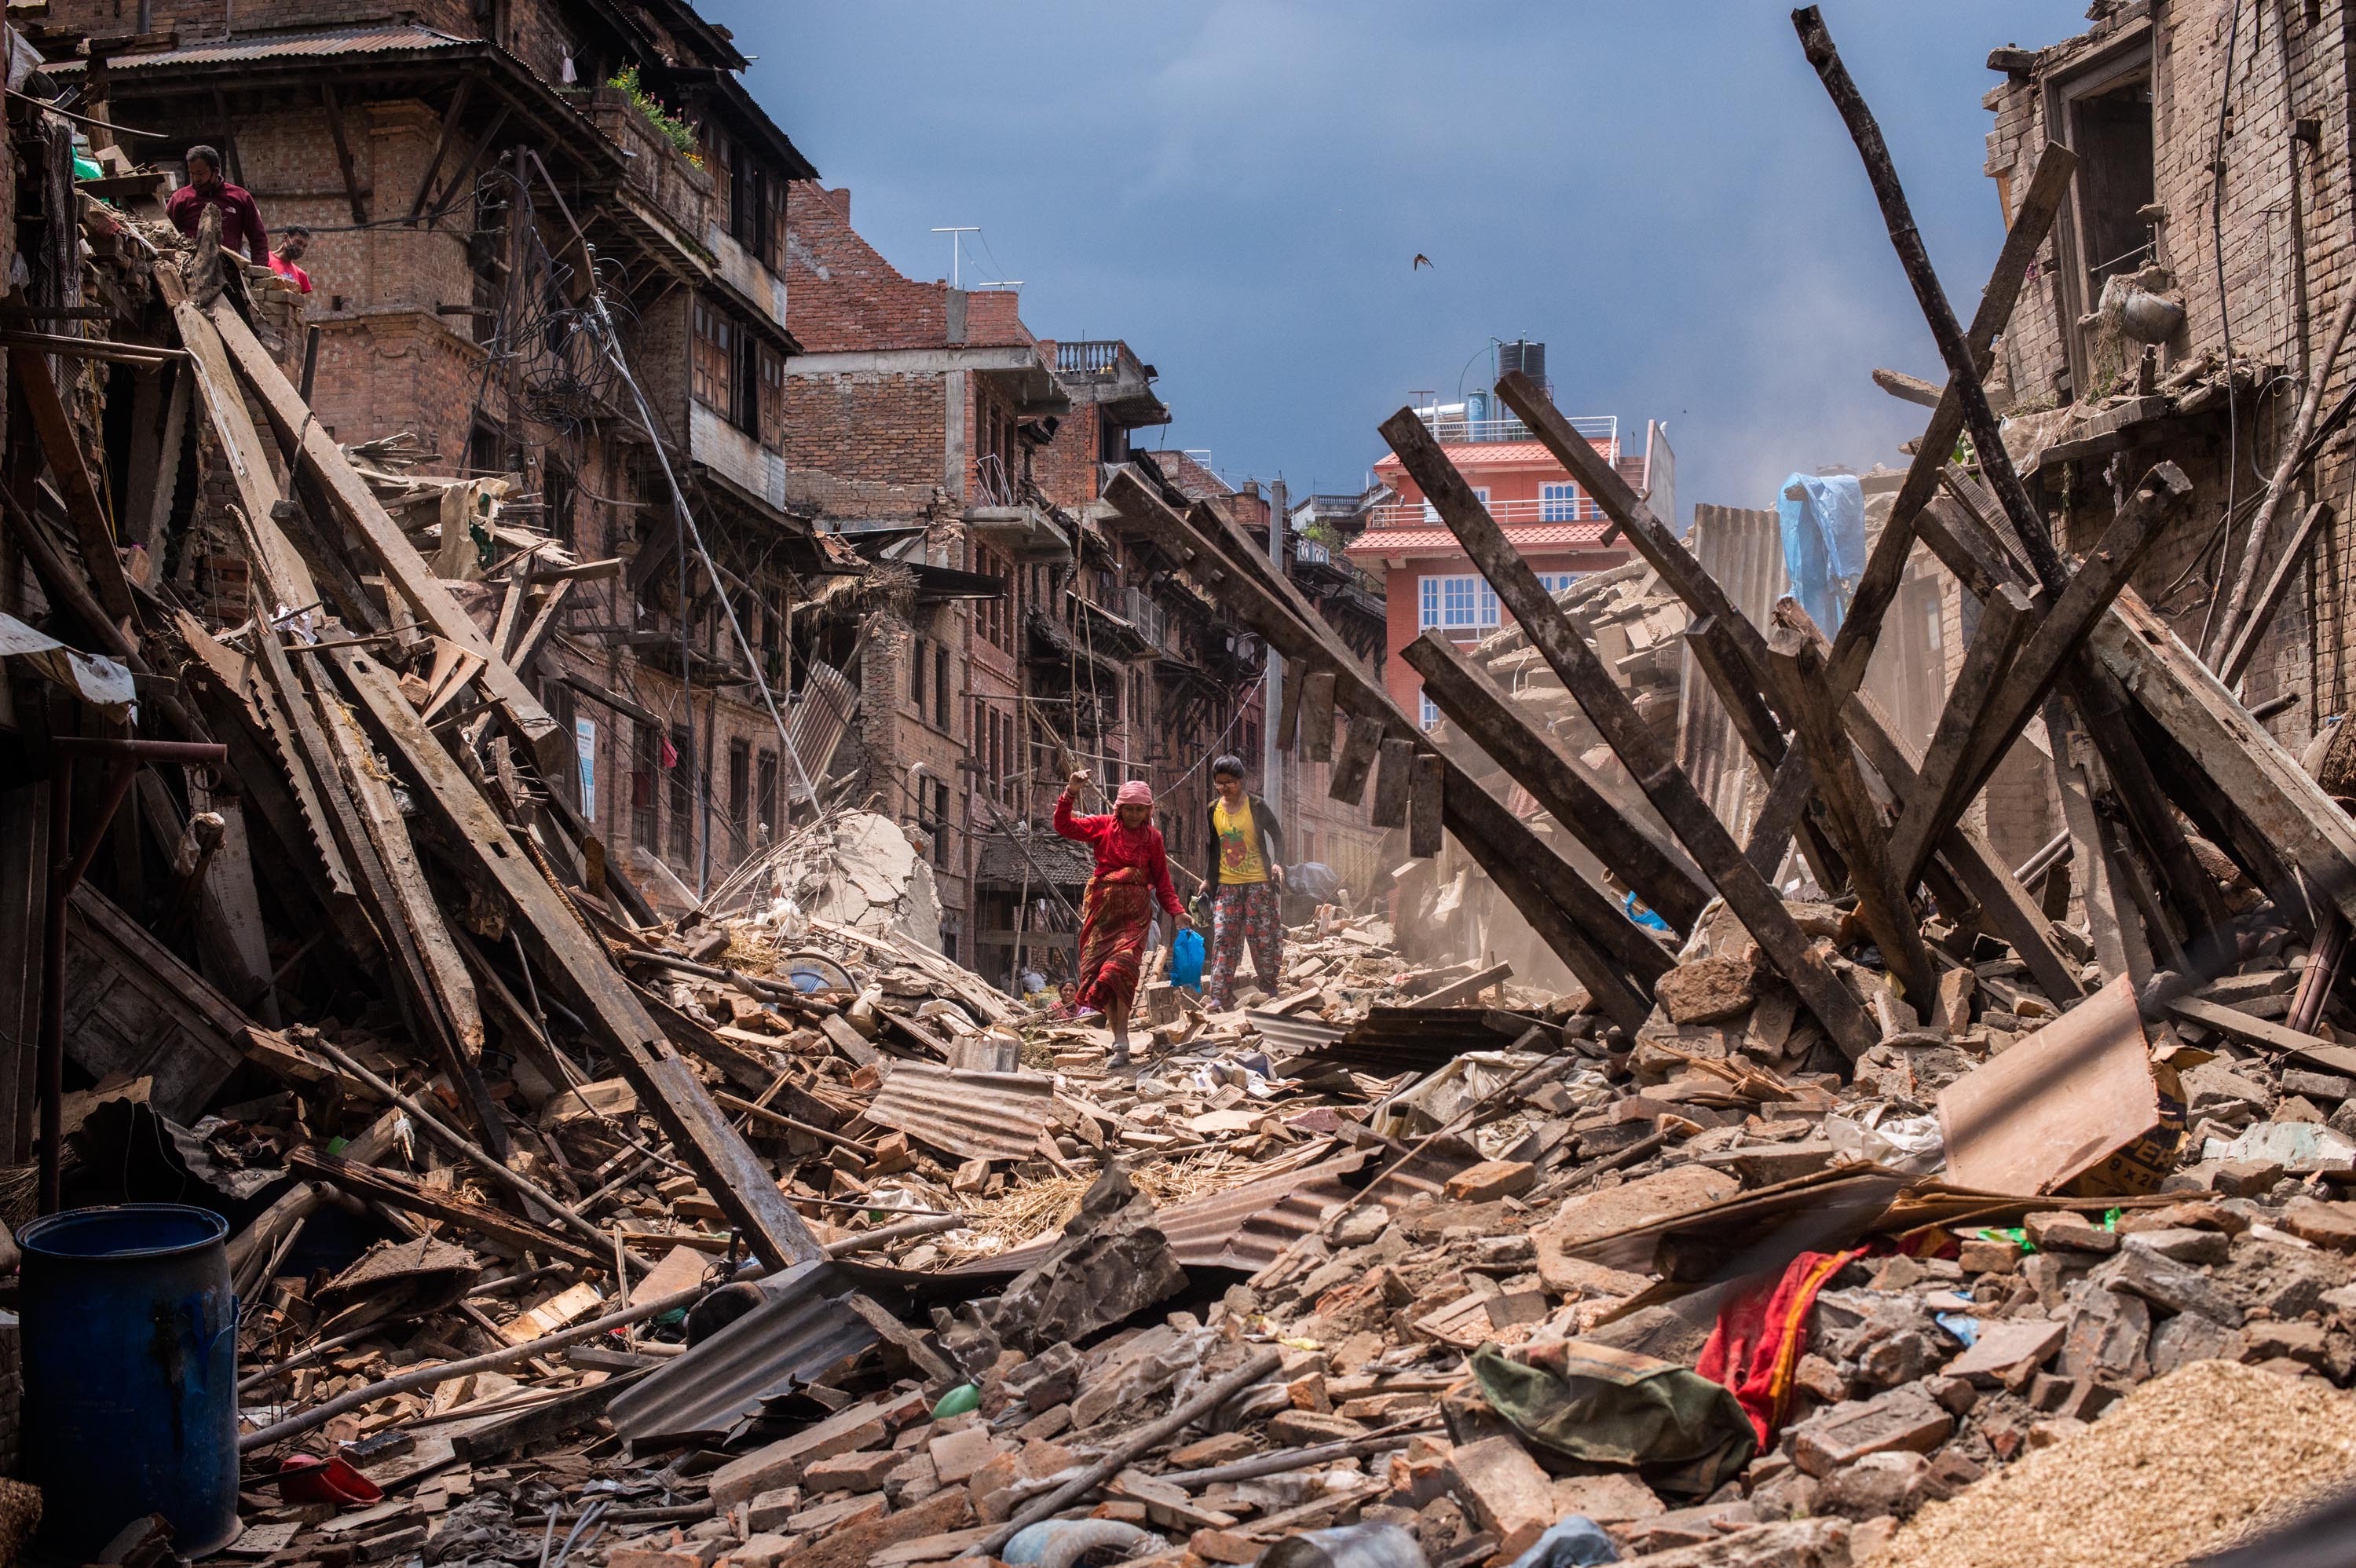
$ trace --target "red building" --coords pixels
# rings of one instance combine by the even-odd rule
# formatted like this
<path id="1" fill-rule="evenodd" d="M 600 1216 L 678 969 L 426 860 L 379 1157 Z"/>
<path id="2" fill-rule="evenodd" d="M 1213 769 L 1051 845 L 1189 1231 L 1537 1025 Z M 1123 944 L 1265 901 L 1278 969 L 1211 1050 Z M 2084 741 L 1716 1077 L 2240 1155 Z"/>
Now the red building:
<path id="1" fill-rule="evenodd" d="M 1483 395 L 1461 404 L 1428 404 L 1417 410 L 1499 525 L 1550 589 L 1560 590 L 1578 576 L 1620 565 L 1633 556 L 1624 542 L 1601 543 L 1608 521 L 1595 502 L 1522 423 Z M 1392 696 L 1428 727 L 1439 717 L 1424 704 L 1417 674 L 1395 655 L 1427 630 L 1438 630 L 1462 643 L 1475 642 L 1501 624 L 1502 611 L 1494 593 L 1394 454 L 1387 454 L 1375 465 L 1375 477 L 1391 495 L 1371 509 L 1365 528 L 1347 548 L 1349 560 L 1383 580 L 1388 609 L 1384 679 Z M 1665 520 L 1674 521 L 1674 455 L 1658 421 L 1648 424 L 1641 444 L 1623 442 L 1615 416 L 1570 421 Z M 1508 349 L 1536 350 L 1536 364 L 1543 368 L 1543 346 L 1516 344 Z"/>

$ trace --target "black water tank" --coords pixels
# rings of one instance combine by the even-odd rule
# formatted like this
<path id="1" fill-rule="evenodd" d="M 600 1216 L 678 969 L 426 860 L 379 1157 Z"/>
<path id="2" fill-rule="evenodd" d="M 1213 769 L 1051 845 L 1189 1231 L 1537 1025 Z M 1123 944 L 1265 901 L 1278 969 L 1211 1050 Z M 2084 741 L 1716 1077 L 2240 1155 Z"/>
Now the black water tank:
<path id="1" fill-rule="evenodd" d="M 1546 385 L 1546 345 L 1526 339 L 1500 345 L 1499 357 L 1500 377 L 1519 370 L 1542 386 Z"/>

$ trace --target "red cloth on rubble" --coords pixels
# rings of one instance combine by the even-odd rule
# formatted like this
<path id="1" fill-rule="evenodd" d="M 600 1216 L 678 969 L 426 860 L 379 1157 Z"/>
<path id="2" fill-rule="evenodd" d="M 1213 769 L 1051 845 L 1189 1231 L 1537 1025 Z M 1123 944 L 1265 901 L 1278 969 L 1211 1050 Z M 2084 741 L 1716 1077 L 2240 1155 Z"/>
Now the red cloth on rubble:
<path id="1" fill-rule="evenodd" d="M 1797 1362 L 1806 1349 L 1814 1301 L 1825 1285 L 1864 1248 L 1831 1253 L 1806 1252 L 1796 1255 L 1777 1278 L 1762 1280 L 1731 1296 L 1722 1307 L 1696 1369 L 1701 1375 L 1727 1386 L 1753 1422 L 1762 1453 L 1771 1450 L 1786 1407 Z"/>

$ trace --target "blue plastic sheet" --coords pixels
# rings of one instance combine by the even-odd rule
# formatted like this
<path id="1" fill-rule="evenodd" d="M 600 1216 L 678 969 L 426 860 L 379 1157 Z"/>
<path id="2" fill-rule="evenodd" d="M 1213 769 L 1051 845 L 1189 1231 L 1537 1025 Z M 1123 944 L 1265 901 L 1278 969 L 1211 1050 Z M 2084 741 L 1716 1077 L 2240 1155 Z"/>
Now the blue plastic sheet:
<path id="1" fill-rule="evenodd" d="M 1200 933 L 1189 927 L 1178 932 L 1173 940 L 1171 971 L 1171 984 L 1183 988 L 1199 990 L 1205 957 L 1205 942 Z"/>
<path id="2" fill-rule="evenodd" d="M 1777 502 L 1781 537 L 1791 592 L 1827 637 L 1835 634 L 1846 611 L 1851 586 L 1863 571 L 1867 549 L 1861 485 L 1855 475 L 1815 476 L 1794 474 L 1787 477 Z"/>

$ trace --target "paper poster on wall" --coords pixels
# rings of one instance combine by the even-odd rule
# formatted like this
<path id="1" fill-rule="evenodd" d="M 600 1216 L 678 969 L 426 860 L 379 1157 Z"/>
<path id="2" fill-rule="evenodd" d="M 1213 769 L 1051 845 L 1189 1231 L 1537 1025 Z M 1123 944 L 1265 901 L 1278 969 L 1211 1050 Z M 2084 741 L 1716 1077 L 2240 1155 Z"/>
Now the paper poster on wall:
<path id="1" fill-rule="evenodd" d="M 594 720 L 577 717 L 574 722 L 579 773 L 581 814 L 585 822 L 594 823 L 596 819 L 595 756 L 596 728 Z"/>

